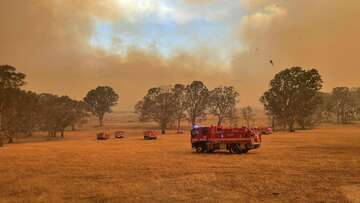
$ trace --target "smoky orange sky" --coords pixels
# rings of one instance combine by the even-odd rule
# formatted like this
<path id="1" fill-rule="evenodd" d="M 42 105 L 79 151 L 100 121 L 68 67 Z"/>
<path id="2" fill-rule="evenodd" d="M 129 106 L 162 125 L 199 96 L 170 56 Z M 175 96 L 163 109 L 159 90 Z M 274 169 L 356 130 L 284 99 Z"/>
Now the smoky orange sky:
<path id="1" fill-rule="evenodd" d="M 271 78 L 282 69 L 293 66 L 301 66 L 305 68 L 318 68 L 324 80 L 324 91 L 328 91 L 337 86 L 360 86 L 360 62 L 358 58 L 360 51 L 360 0 L 319 0 L 315 1 L 293 0 L 242 0 L 238 1 L 194 0 L 161 1 L 147 0 L 132 1 L 126 0 L 105 0 L 101 1 L 79 0 L 2 0 L 0 4 L 0 64 L 9 64 L 15 66 L 18 70 L 27 74 L 27 83 L 26 88 L 38 92 L 48 92 L 80 99 L 86 95 L 87 91 L 99 85 L 110 85 L 120 94 L 118 110 L 133 110 L 133 106 L 146 92 L 150 87 L 180 83 L 188 83 L 194 80 L 202 80 L 211 88 L 220 85 L 234 85 L 240 93 L 240 105 L 260 105 L 258 99 L 266 89 Z M 270 65 L 270 60 L 274 61 L 274 66 Z"/>

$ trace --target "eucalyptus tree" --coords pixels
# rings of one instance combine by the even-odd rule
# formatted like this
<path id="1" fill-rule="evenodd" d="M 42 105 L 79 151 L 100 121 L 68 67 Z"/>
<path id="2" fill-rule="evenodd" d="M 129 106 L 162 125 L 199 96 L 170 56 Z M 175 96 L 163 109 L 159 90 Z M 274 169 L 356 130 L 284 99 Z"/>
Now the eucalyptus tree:
<path id="1" fill-rule="evenodd" d="M 217 125 L 220 126 L 226 120 L 224 119 L 228 119 L 231 114 L 232 116 L 231 111 L 235 111 L 235 107 L 238 101 L 237 99 L 239 95 L 239 94 L 235 89 L 234 87 L 230 86 L 222 86 L 216 88 L 209 93 L 209 107 L 210 113 L 217 117 L 218 120 Z"/>
<path id="2" fill-rule="evenodd" d="M 203 82 L 199 81 L 193 81 L 191 84 L 187 85 L 185 89 L 186 95 L 186 99 L 188 103 L 187 108 L 187 113 L 192 125 L 195 125 L 197 121 L 199 121 L 205 118 L 206 116 L 206 112 L 209 102 L 209 91 L 208 89 Z"/>
<path id="3" fill-rule="evenodd" d="M 15 67 L 8 65 L 0 65 L 0 146 L 4 145 L 3 144 L 3 139 L 2 141 L 3 134 L 3 116 L 5 108 L 5 103 L 10 99 L 10 94 L 12 94 L 13 89 L 18 89 L 25 84 L 25 79 L 26 75 L 20 72 L 17 72 Z"/>
<path id="4" fill-rule="evenodd" d="M 168 127 L 176 118 L 176 114 L 175 97 L 171 91 L 164 90 L 159 87 L 149 89 L 147 93 L 142 100 L 137 103 L 135 107 L 135 111 L 139 116 L 139 121 L 154 121 L 158 123 L 161 130 L 162 134 L 165 134 Z"/>
<path id="5" fill-rule="evenodd" d="M 271 81 L 269 90 L 264 93 L 260 100 L 264 105 L 266 111 L 270 114 L 283 121 L 288 127 L 289 131 L 295 131 L 294 127 L 296 122 L 302 119 L 309 118 L 315 111 L 320 102 L 316 98 L 319 93 L 319 91 L 322 87 L 322 80 L 319 72 L 315 69 L 305 70 L 300 67 L 293 67 L 284 70 L 276 74 L 274 78 Z"/>
<path id="6" fill-rule="evenodd" d="M 172 87 L 172 92 L 174 99 L 175 113 L 175 117 L 177 124 L 177 131 L 178 133 L 181 132 L 180 128 L 181 122 L 185 117 L 186 119 L 186 114 L 185 112 L 188 107 L 188 104 L 186 96 L 185 86 L 181 84 L 175 84 L 173 88 Z"/>
<path id="7" fill-rule="evenodd" d="M 100 127 L 103 126 L 103 122 L 104 116 L 107 113 L 111 113 L 112 111 L 112 107 L 116 105 L 119 98 L 118 94 L 114 91 L 114 89 L 108 86 L 100 86 L 95 89 L 89 91 L 84 99 L 84 101 L 91 109 L 94 115 L 98 117 Z"/>

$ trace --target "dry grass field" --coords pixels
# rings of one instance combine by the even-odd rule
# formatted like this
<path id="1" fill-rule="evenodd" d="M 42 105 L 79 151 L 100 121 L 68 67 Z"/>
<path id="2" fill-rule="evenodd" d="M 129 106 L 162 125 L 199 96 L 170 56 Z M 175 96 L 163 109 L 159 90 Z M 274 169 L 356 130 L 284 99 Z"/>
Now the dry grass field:
<path id="1" fill-rule="evenodd" d="M 0 202 L 193 202 L 360 202 L 360 125 L 348 126 L 323 126 L 319 129 L 308 131 L 299 131 L 293 134 L 278 133 L 264 137 L 262 147 L 245 155 L 232 155 L 224 153 L 206 154 L 191 153 L 189 134 L 178 135 L 170 133 L 155 141 L 144 141 L 140 130 L 132 129 L 127 130 L 127 138 L 119 140 L 95 141 L 95 130 L 86 130 L 68 133 L 64 141 L 36 142 L 7 145 L 0 149 Z"/>

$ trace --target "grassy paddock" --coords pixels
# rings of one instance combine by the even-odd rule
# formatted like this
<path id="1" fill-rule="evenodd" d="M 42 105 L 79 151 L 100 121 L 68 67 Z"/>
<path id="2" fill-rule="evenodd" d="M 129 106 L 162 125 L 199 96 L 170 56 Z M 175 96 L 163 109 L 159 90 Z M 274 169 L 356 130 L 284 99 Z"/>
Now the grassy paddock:
<path id="1" fill-rule="evenodd" d="M 68 132 L 64 141 L 23 143 L 8 145 L 0 149 L 0 202 L 189 202 L 304 202 L 360 201 L 360 125 L 338 126 L 329 125 L 315 130 L 299 131 L 293 134 L 279 133 L 264 137 L 262 147 L 245 155 L 230 155 L 221 153 L 209 154 L 196 154 L 191 152 L 188 134 L 178 135 L 170 133 L 155 141 L 143 141 L 141 130 L 127 129 L 127 138 L 119 140 L 95 141 L 96 130 L 84 130 L 76 132 Z"/>

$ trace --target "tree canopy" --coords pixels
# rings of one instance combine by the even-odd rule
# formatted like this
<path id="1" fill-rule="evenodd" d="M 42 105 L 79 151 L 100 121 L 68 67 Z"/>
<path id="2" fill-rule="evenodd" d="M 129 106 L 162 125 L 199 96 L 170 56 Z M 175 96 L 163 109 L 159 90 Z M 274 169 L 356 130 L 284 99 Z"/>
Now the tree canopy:
<path id="1" fill-rule="evenodd" d="M 2 146 L 3 128 L 4 119 L 5 103 L 9 103 L 10 97 L 13 93 L 14 89 L 17 89 L 25 84 L 25 79 L 26 75 L 20 72 L 16 72 L 16 68 L 12 66 L 8 65 L 0 65 L 0 146 Z"/>
<path id="2" fill-rule="evenodd" d="M 199 121 L 205 118 L 206 114 L 205 115 L 208 106 L 209 92 L 208 88 L 207 88 L 203 82 L 199 81 L 193 81 L 191 84 L 187 85 L 185 89 L 186 93 L 186 100 L 188 101 L 188 105 L 187 110 L 188 116 L 193 126 L 194 125 L 195 125 L 197 121 Z"/>
<path id="3" fill-rule="evenodd" d="M 274 118 L 288 126 L 290 131 L 294 131 L 294 125 L 296 122 L 309 117 L 313 114 L 316 106 L 319 105 L 319 100 L 315 98 L 319 93 L 319 91 L 322 87 L 322 80 L 319 72 L 315 69 L 305 70 L 300 67 L 293 67 L 284 70 L 275 75 L 274 79 L 271 80 L 269 90 L 264 93 L 260 100 L 263 103 L 266 110 Z"/>
<path id="4" fill-rule="evenodd" d="M 209 99 L 209 106 L 210 112 L 218 118 L 218 122 L 217 125 L 221 125 L 224 121 L 224 120 L 228 118 L 232 115 L 232 111 L 234 111 L 237 101 L 238 103 L 237 98 L 239 94 L 235 89 L 234 87 L 230 86 L 221 86 L 223 87 L 218 87 L 211 91 L 210 90 Z"/>
<path id="5" fill-rule="evenodd" d="M 21 90 L 20 87 L 25 84 L 25 74 L 17 72 L 15 68 L 7 65 L 0 66 L 0 119 L 1 129 L 0 145 L 2 145 L 2 137 L 6 137 L 9 143 L 13 142 L 15 137 L 21 136 L 31 136 L 34 130 L 43 130 L 48 131 L 50 136 L 56 136 L 56 132 L 61 132 L 61 137 L 64 137 L 64 132 L 65 128 L 75 125 L 83 121 L 88 115 L 88 110 L 86 107 L 85 103 L 74 100 L 66 96 L 60 96 L 49 94 L 39 94 L 29 91 Z"/>
<path id="6" fill-rule="evenodd" d="M 135 112 L 139 115 L 140 121 L 145 121 L 152 120 L 158 123 L 163 134 L 164 134 L 169 124 L 174 121 L 176 113 L 175 99 L 174 94 L 170 91 L 165 90 L 159 87 L 149 89 L 147 95 L 140 101 L 136 104 L 135 108 Z"/>
<path id="7" fill-rule="evenodd" d="M 173 88 L 172 89 L 173 96 L 174 98 L 175 114 L 175 118 L 177 122 L 177 130 L 178 134 L 180 132 L 180 128 L 181 120 L 185 118 L 186 116 L 185 112 L 188 107 L 188 102 L 186 96 L 185 85 L 181 84 L 175 84 Z"/>
<path id="8" fill-rule="evenodd" d="M 107 86 L 100 86 L 95 89 L 89 91 L 84 99 L 84 101 L 91 109 L 94 115 L 98 117 L 100 126 L 103 126 L 103 120 L 105 113 L 109 113 L 112 112 L 111 107 L 115 106 L 116 105 L 119 98 L 118 94 L 111 87 Z"/>

